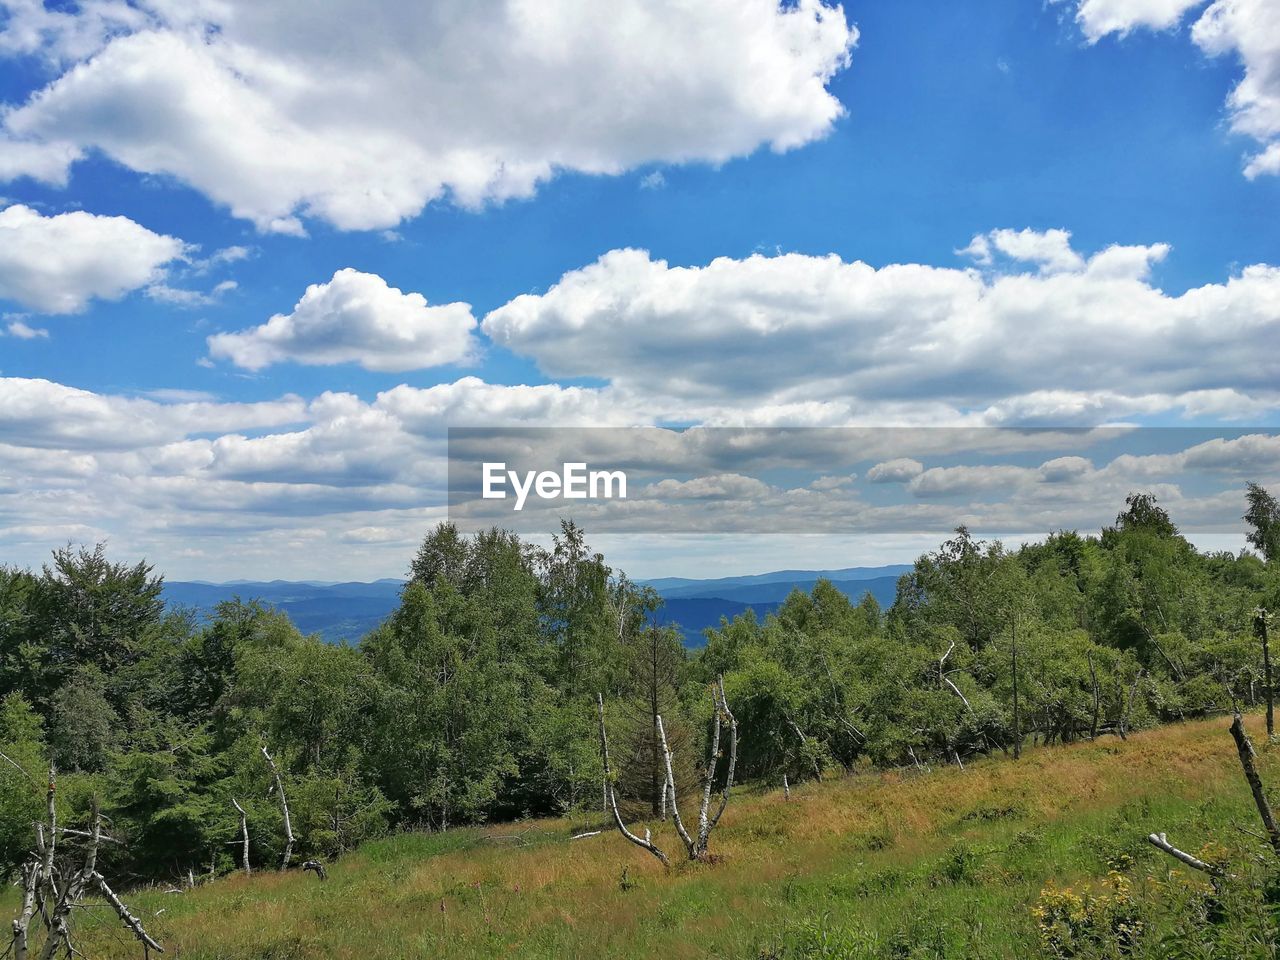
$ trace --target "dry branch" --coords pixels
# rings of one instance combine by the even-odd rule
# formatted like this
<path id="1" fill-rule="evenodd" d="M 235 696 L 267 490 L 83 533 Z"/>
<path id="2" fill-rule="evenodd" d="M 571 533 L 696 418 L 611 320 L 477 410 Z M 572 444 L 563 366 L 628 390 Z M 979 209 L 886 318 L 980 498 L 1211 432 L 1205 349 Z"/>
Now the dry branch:
<path id="1" fill-rule="evenodd" d="M 1225 876 L 1221 869 L 1175 847 L 1167 841 L 1166 835 L 1162 833 L 1157 834 L 1153 833 L 1148 836 L 1148 841 L 1154 846 L 1178 860 L 1187 866 L 1216 878 Z"/>
<path id="2" fill-rule="evenodd" d="M 152 949 L 163 954 L 164 948 L 146 932 L 139 918 L 131 914 L 125 905 L 108 885 L 100 873 L 93 871 L 89 874 L 96 882 L 104 897 L 115 910 L 124 924 L 144 946 L 144 951 Z"/>

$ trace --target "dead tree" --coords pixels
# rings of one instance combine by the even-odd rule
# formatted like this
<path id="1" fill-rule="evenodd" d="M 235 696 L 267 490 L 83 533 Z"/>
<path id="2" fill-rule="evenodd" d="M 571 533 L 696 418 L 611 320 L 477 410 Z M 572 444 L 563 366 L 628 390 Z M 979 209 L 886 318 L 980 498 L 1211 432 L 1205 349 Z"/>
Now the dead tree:
<path id="1" fill-rule="evenodd" d="M 1254 762 L 1255 756 L 1254 749 L 1244 728 L 1241 714 L 1236 711 L 1230 731 L 1235 741 L 1245 778 L 1250 788 L 1257 809 L 1267 835 L 1268 841 L 1277 855 L 1280 855 L 1280 829 L 1277 825 L 1274 813 L 1266 796 L 1264 788 Z"/>
<path id="2" fill-rule="evenodd" d="M 1266 724 L 1268 739 L 1273 739 L 1275 735 L 1274 724 L 1274 692 L 1272 666 L 1269 651 L 1268 627 L 1269 615 L 1265 608 L 1259 607 L 1255 612 L 1254 627 L 1262 647 L 1264 667 L 1264 689 L 1266 704 Z"/>
<path id="3" fill-rule="evenodd" d="M 738 728 L 736 720 L 727 706 L 722 676 L 713 687 L 712 694 L 714 710 L 713 730 L 710 754 L 703 775 L 703 792 L 696 838 L 690 835 L 680 814 L 674 788 L 671 755 L 661 717 L 657 717 L 657 726 L 666 765 L 670 807 L 677 831 L 685 845 L 690 860 L 708 861 L 709 838 L 727 806 L 735 775 L 738 740 Z M 720 745 L 722 726 L 727 723 L 730 735 L 729 758 L 719 807 L 713 816 L 710 811 L 716 769 L 720 759 Z"/>
<path id="4" fill-rule="evenodd" d="M 607 804 L 618 830 L 626 839 L 650 853 L 666 867 L 670 867 L 670 861 L 666 854 L 652 842 L 650 833 L 647 828 L 643 838 L 636 835 L 627 828 L 619 811 L 615 792 L 612 781 L 603 700 L 602 694 L 597 694 L 604 791 Z"/>
<path id="5" fill-rule="evenodd" d="M 289 865 L 295 840 L 292 830 L 290 812 L 282 780 L 276 764 L 264 744 L 261 751 L 269 766 L 274 781 L 272 790 L 278 794 L 283 816 L 283 824 L 286 842 L 282 858 L 281 869 L 286 870 Z"/>
<path id="6" fill-rule="evenodd" d="M 1276 854 L 1280 857 L 1280 828 L 1277 824 L 1274 813 L 1266 796 L 1264 786 L 1255 764 L 1256 753 L 1244 727 L 1243 719 L 1238 709 L 1234 713 L 1230 731 L 1235 743 L 1245 779 L 1249 786 L 1257 810 L 1266 833 L 1266 840 Z M 1154 846 L 1192 868 L 1207 874 L 1216 882 L 1227 875 L 1221 867 L 1203 861 L 1169 844 L 1164 833 L 1153 833 L 1146 838 Z"/>
<path id="7" fill-rule="evenodd" d="M 246 875 L 251 875 L 250 856 L 249 858 L 250 847 L 249 834 L 247 826 L 247 813 L 237 799 L 232 798 L 232 802 L 239 815 L 241 831 L 242 853 L 242 866 Z"/>
<path id="8" fill-rule="evenodd" d="M 1093 710 L 1091 719 L 1090 740 L 1096 740 L 1099 726 L 1101 709 L 1100 702 L 1100 689 L 1095 666 L 1091 651 L 1086 651 L 1087 660 L 1090 676 L 1093 701 Z"/>
<path id="9" fill-rule="evenodd" d="M 1015 760 L 1021 759 L 1022 737 L 1018 679 L 1017 640 L 1017 618 L 1015 613 L 1011 620 L 1011 658 L 1013 729 L 1013 756 Z"/>
<path id="10" fill-rule="evenodd" d="M 1143 670 L 1139 669 L 1135 674 L 1129 690 L 1128 697 L 1117 726 L 1118 735 L 1123 740 L 1127 740 L 1128 726 L 1139 684 L 1144 674 Z"/>
<path id="11" fill-rule="evenodd" d="M 56 806 L 56 770 L 51 764 L 46 798 L 46 821 L 36 824 L 36 849 L 21 870 L 22 894 L 20 912 L 12 924 L 13 937 L 10 948 L 16 960 L 32 960 L 32 923 L 38 919 L 44 927 L 44 941 L 36 955 L 41 960 L 51 960 L 61 952 L 69 958 L 80 955 L 73 943 L 70 920 L 74 909 L 83 906 L 90 889 L 96 889 L 143 945 L 144 959 L 152 950 L 163 953 L 164 947 L 147 933 L 141 921 L 131 914 L 97 869 L 97 854 L 102 841 L 111 839 L 102 833 L 102 818 L 95 798 L 90 829 L 86 831 L 59 827 Z M 82 862 L 78 868 L 67 857 L 59 864 L 54 863 L 59 834 L 87 839 Z"/>

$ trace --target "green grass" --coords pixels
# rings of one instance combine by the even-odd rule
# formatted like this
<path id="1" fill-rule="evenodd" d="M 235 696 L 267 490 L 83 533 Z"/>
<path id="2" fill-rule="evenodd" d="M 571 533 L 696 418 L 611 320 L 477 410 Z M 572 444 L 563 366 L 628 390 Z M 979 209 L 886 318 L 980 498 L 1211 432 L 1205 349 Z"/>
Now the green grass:
<path id="1" fill-rule="evenodd" d="M 679 864 L 669 871 L 615 833 L 569 842 L 574 832 L 599 826 L 589 819 L 542 821 L 436 834 L 404 834 L 371 844 L 331 865 L 327 884 L 295 872 L 226 877 L 190 892 L 135 891 L 125 897 L 169 951 L 186 960 L 451 957 L 639 958 L 946 957 L 1023 958 L 1041 955 L 1032 909 L 1045 885 L 1090 887 L 1118 865 L 1133 879 L 1136 897 L 1152 904 L 1165 895 L 1172 861 L 1145 844 L 1146 834 L 1161 830 L 1186 850 L 1243 836 L 1232 825 L 1256 829 L 1257 822 L 1223 718 L 1086 744 L 1029 751 L 1019 763 L 1001 758 L 925 774 L 872 773 L 794 789 L 789 803 L 777 792 L 747 789 L 735 797 L 711 843 L 718 863 Z M 141 955 L 108 913 L 84 910 L 77 924 L 78 947 L 97 960 Z M 1265 750 L 1255 717 L 1250 725 L 1268 783 L 1280 786 L 1280 751 Z M 654 826 L 657 839 L 675 860 L 680 845 L 669 828 Z"/>

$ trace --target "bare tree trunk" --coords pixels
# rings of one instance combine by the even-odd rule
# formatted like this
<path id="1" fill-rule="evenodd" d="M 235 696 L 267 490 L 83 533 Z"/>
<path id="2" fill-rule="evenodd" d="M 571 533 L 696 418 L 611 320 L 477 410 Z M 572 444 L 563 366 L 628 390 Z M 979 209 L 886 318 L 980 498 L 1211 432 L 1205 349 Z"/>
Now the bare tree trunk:
<path id="1" fill-rule="evenodd" d="M 282 811 L 286 843 L 282 858 L 281 869 L 284 870 L 288 869 L 291 859 L 293 846 L 295 841 L 291 825 L 291 817 L 286 795 L 281 777 L 275 762 L 269 753 L 267 747 L 263 744 L 261 751 L 269 766 L 274 779 L 274 789 L 278 794 Z"/>
<path id="2" fill-rule="evenodd" d="M 34 914 L 37 885 L 40 877 L 40 867 L 38 862 L 32 861 L 24 864 L 21 875 L 23 892 L 22 905 L 19 915 L 13 922 L 13 947 L 15 960 L 28 960 L 29 931 L 30 923 Z"/>
<path id="3" fill-rule="evenodd" d="M 664 768 L 662 775 L 661 801 L 660 804 L 660 820 L 665 823 L 668 818 L 668 799 L 669 781 Z M 655 745 L 654 756 L 655 760 L 659 759 L 661 747 L 656 741 L 656 717 L 655 719 Z M 675 789 L 671 786 L 671 793 Z"/>
<path id="4" fill-rule="evenodd" d="M 1015 761 L 1021 757 L 1022 737 L 1019 696 L 1017 650 L 1017 636 L 1016 632 L 1017 622 L 1015 617 L 1011 624 L 1011 657 L 1013 712 L 1013 754 Z"/>
<path id="5" fill-rule="evenodd" d="M 242 838 L 242 863 L 244 871 L 246 875 L 251 875 L 251 871 L 249 853 L 250 848 L 249 837 L 247 826 L 247 814 L 239 802 L 233 797 L 232 802 L 240 817 L 240 821 Z"/>
<path id="6" fill-rule="evenodd" d="M 615 793 L 612 786 L 606 727 L 602 694 L 597 694 L 604 787 L 606 795 L 616 826 L 626 839 L 651 853 L 667 868 L 671 864 L 665 853 L 652 842 L 650 834 L 647 828 L 643 839 L 632 833 L 625 825 L 617 806 Z"/>
<path id="7" fill-rule="evenodd" d="M 1128 727 L 1129 719 L 1131 715 L 1134 701 L 1139 683 L 1144 672 L 1140 669 L 1136 673 L 1131 685 L 1126 703 L 1118 725 L 1118 734 L 1122 740 L 1127 740 Z"/>
<path id="8" fill-rule="evenodd" d="M 94 798 L 94 815 L 90 846 L 87 853 L 84 868 L 68 878 L 51 914 L 46 921 L 48 931 L 45 943 L 40 955 L 40 960 L 51 960 L 64 945 L 69 956 L 73 956 L 68 918 L 73 908 L 79 904 L 89 880 L 95 875 L 97 850 L 101 836 L 101 818 Z M 51 829 L 51 840 L 56 831 Z"/>
<path id="9" fill-rule="evenodd" d="M 1274 851 L 1280 856 L 1280 828 L 1277 824 L 1262 783 L 1254 762 L 1255 754 L 1254 749 L 1244 728 L 1241 715 L 1237 710 L 1230 731 L 1236 743 L 1240 761 L 1269 841 Z"/>
<path id="10" fill-rule="evenodd" d="M 656 722 L 667 772 L 667 785 L 672 816 L 677 831 L 692 859 L 694 844 L 685 827 L 679 811 L 677 799 L 675 793 L 672 759 L 661 715 Z"/>
<path id="11" fill-rule="evenodd" d="M 1091 651 L 1087 651 L 1087 659 L 1092 687 L 1093 701 L 1093 709 L 1090 732 L 1090 740 L 1096 739 L 1100 717 L 1100 693 L 1096 670 Z"/>
<path id="12" fill-rule="evenodd" d="M 708 765 L 708 781 L 705 789 L 700 819 L 699 841 L 700 855 L 704 857 L 707 853 L 710 833 L 718 823 L 727 806 L 735 775 L 738 739 L 738 729 L 736 720 L 728 706 L 724 690 L 723 677 L 719 677 L 713 695 L 714 700 L 717 694 L 716 748 L 719 740 L 720 714 L 722 714 L 729 727 L 730 735 L 730 751 L 726 777 L 719 806 L 715 814 L 708 820 L 707 811 L 709 806 L 711 791 L 711 782 L 718 759 L 718 751 L 714 750 Z"/>
<path id="13" fill-rule="evenodd" d="M 1265 608 L 1259 607 L 1255 614 L 1254 625 L 1262 646 L 1264 665 L 1264 689 L 1266 700 L 1266 725 L 1268 738 L 1272 739 L 1275 735 L 1274 724 L 1274 692 L 1272 666 L 1269 651 L 1268 622 L 1269 616 Z"/>

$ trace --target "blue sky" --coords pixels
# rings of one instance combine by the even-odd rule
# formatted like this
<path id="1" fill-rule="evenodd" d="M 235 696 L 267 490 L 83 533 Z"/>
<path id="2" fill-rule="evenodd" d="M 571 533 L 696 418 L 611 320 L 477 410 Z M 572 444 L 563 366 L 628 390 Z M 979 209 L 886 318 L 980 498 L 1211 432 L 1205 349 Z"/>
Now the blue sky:
<path id="1" fill-rule="evenodd" d="M 668 422 L 1085 424 L 1275 424 L 1280 281 L 1269 274 L 1227 294 L 1245 267 L 1280 261 L 1280 178 L 1261 161 L 1280 136 L 1277 46 L 1256 43 L 1278 27 L 1264 0 L 1083 0 L 789 4 L 698 4 L 624 2 L 635 37 L 604 21 L 581 26 L 581 4 L 545 3 L 529 72 L 451 73 L 454 52 L 413 48 L 420 25 L 390 3 L 335 56 L 334 76 L 360 76 L 371 113 L 351 94 L 325 98 L 323 63 L 358 5 L 281 3 L 275 25 L 246 14 L 221 24 L 214 6 L 0 0 L 0 191 L 14 227 L 0 242 L 0 375 L 11 392 L 0 422 L 0 557 L 31 564 L 61 541 L 103 536 L 184 576 L 251 576 L 289 561 L 282 575 L 392 575 L 441 506 L 438 435 L 452 423 Z M 869 347 L 882 340 L 902 356 L 937 339 L 944 354 L 983 322 L 999 356 L 954 368 L 895 369 Z M 890 280 L 884 315 L 842 309 L 879 282 L 829 267 L 912 264 L 944 275 Z M 464 31 L 467 8 L 441 1 L 423 17 L 448 16 L 478 63 L 504 63 L 507 38 Z M 1089 258 L 1113 246 L 1146 248 L 1114 293 L 1087 276 Z M 1099 296 L 1117 304 L 1114 317 L 1069 345 L 1072 318 Z M 835 342 L 861 372 L 849 381 L 816 363 Z M 726 257 L 678 310 L 685 267 L 699 269 Z M 380 50 L 423 60 L 405 74 L 367 64 Z M 197 92 L 210 76 L 237 86 L 207 111 Z M 477 196 L 467 198 L 469 151 L 488 152 Z M 270 345 L 262 327 L 276 314 L 292 320 L 288 343 Z M 598 258 L 633 247 L 649 257 L 584 273 Z M 591 48 L 612 43 L 639 53 L 602 66 Z M 209 75 L 174 63 L 184 49 L 208 58 Z M 390 211 L 359 198 L 367 190 L 399 191 Z M 421 360 L 397 363 L 396 323 Z M 668 63 L 643 51 L 669 49 L 675 29 L 687 47 Z M 311 308 L 295 308 L 309 286 L 333 283 Z M 1189 305 L 1178 298 L 1208 284 L 1224 292 Z M 1044 320 L 1019 321 L 1002 289 Z M 804 17 L 826 19 L 822 31 L 787 34 Z M 305 8 L 317 11 L 308 30 L 285 29 Z M 938 283 L 938 302 L 919 303 L 912 292 Z M 520 2 L 475 5 L 510 18 Z M 575 295 L 543 296 L 569 274 Z M 542 384 L 537 397 L 492 389 Z M 72 292 L 73 306 L 52 306 L 53 289 Z M 208 337 L 250 331 L 216 349 Z M 299 95 L 282 73 L 316 87 Z M 1021 335 L 1055 342 L 1014 348 Z"/>

